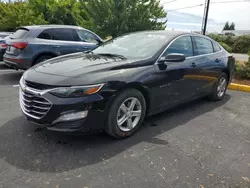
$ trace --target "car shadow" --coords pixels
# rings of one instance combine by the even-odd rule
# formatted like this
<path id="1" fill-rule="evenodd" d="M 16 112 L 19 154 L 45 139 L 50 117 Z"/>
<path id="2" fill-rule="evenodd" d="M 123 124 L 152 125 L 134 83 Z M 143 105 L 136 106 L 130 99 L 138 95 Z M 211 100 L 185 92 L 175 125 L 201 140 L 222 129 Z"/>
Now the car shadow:
<path id="1" fill-rule="evenodd" d="M 168 144 L 167 140 L 162 140 L 156 136 L 158 135 L 183 124 L 203 114 L 211 111 L 225 104 L 230 100 L 230 96 L 226 95 L 223 101 L 213 102 L 203 99 L 183 105 L 146 119 L 144 127 L 136 134 L 129 138 L 121 140 L 116 140 L 103 133 L 88 135 L 66 135 L 61 133 L 51 132 L 44 129 L 34 127 L 34 125 L 28 124 L 23 117 L 17 117 L 9 121 L 0 127 L 0 157 L 6 162 L 20 169 L 24 169 L 29 171 L 44 172 L 56 172 L 67 171 L 89 165 L 101 162 L 128 150 L 131 147 L 142 142 L 152 143 L 162 145 L 166 145 Z"/>
<path id="2" fill-rule="evenodd" d="M 19 83 L 19 81 L 23 74 L 23 71 L 17 71 L 9 70 L 12 72 L 7 71 L 5 72 L 1 72 L 0 77 L 0 85 L 14 85 Z"/>

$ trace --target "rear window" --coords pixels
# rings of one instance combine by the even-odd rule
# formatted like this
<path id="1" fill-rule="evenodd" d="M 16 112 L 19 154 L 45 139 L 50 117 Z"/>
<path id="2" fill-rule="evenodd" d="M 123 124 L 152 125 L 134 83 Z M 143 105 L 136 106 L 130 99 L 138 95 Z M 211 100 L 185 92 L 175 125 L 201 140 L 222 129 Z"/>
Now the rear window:
<path id="1" fill-rule="evenodd" d="M 11 34 L 11 38 L 14 39 L 20 39 L 24 37 L 29 31 L 28 29 L 18 29 L 12 36 Z"/>

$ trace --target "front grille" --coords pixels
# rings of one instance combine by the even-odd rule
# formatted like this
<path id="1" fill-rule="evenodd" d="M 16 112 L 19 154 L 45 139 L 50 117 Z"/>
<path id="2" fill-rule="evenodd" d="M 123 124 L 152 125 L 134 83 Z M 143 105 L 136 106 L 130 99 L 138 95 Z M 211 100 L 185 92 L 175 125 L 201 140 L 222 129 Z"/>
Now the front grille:
<path id="1" fill-rule="evenodd" d="M 52 106 L 50 102 L 42 97 L 36 95 L 31 92 L 26 91 L 22 91 L 20 88 L 20 105 L 22 109 L 25 114 L 36 119 L 40 119 L 48 112 L 51 107 Z"/>
<path id="2" fill-rule="evenodd" d="M 24 83 L 25 81 L 25 85 L 31 88 L 38 89 L 36 90 L 41 90 L 52 89 L 56 87 L 56 86 L 42 84 L 29 81 L 25 80 Z"/>

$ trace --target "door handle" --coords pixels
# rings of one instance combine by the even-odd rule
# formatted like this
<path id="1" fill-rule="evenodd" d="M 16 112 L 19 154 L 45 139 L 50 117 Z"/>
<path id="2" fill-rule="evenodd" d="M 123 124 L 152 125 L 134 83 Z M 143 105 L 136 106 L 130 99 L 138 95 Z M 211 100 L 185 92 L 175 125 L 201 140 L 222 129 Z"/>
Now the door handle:
<path id="1" fill-rule="evenodd" d="M 61 47 L 59 46 L 53 46 L 53 48 L 57 48 L 57 49 Z"/>
<path id="2" fill-rule="evenodd" d="M 195 63 L 191 63 L 191 67 L 196 67 L 198 65 Z"/>
<path id="3" fill-rule="evenodd" d="M 217 58 L 215 61 L 217 63 L 221 62 L 219 61 L 221 60 Z"/>

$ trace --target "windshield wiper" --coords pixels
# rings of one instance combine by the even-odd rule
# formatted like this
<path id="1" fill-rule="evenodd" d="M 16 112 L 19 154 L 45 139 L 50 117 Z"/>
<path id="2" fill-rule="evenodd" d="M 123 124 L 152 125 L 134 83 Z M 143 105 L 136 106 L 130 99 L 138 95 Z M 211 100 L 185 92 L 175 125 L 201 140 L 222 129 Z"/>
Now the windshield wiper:
<path id="1" fill-rule="evenodd" d="M 95 54 L 91 51 L 93 50 L 88 50 L 83 52 L 89 54 L 90 53 L 91 54 Z"/>
<path id="2" fill-rule="evenodd" d="M 114 57 L 112 58 L 117 57 L 123 60 L 127 59 L 125 56 L 117 54 L 107 53 L 97 53 L 96 55 L 104 56 L 109 57 Z"/>

